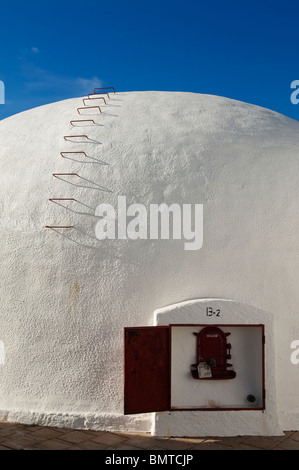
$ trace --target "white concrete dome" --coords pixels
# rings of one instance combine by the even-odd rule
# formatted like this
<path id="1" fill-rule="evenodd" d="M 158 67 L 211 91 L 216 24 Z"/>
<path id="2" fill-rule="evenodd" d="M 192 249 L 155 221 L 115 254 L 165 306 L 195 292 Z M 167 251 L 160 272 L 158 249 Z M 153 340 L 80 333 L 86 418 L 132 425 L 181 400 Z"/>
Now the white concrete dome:
<path id="1" fill-rule="evenodd" d="M 291 342 L 299 338 L 298 306 L 299 250 L 298 184 L 299 166 L 299 123 L 267 109 L 220 97 L 189 93 L 158 92 L 113 93 L 106 105 L 101 103 L 101 115 L 96 108 L 78 115 L 77 108 L 82 106 L 82 98 L 71 99 L 23 112 L 0 122 L 1 200 L 1 295 L 0 338 L 3 348 L 0 369 L 0 408 L 2 418 L 24 422 L 83 428 L 151 431 L 152 414 L 123 415 L 123 327 L 155 325 L 154 311 L 167 306 L 197 299 L 228 299 L 269 313 L 274 325 L 273 347 L 266 358 L 266 364 L 275 360 L 277 421 L 282 430 L 299 428 L 299 367 L 290 362 Z M 117 196 L 126 196 L 128 204 L 204 204 L 203 247 L 196 251 L 184 251 L 184 240 L 98 240 L 95 235 L 96 222 L 95 209 L 101 202 L 117 206 Z M 93 119 L 95 123 L 86 123 L 71 125 L 70 120 Z M 53 177 L 53 173 L 76 173 L 81 177 L 69 176 Z M 88 141 L 84 138 L 64 139 L 67 135 L 88 135 Z M 46 229 L 47 226 L 74 226 L 70 229 Z M 49 198 L 72 198 L 76 200 L 50 202 Z M 86 152 L 86 154 L 66 154 L 62 157 L 60 152 Z"/>

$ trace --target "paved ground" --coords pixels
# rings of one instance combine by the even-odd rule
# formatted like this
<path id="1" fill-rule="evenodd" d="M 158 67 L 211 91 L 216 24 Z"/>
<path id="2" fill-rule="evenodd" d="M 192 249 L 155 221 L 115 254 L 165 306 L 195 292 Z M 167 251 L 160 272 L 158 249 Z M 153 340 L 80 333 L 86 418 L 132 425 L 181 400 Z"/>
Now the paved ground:
<path id="1" fill-rule="evenodd" d="M 118 432 L 90 431 L 81 431 L 48 427 L 31 426 L 20 424 L 0 422 L 0 450 L 133 450 L 189 450 L 299 450 L 299 432 L 286 432 L 284 436 L 274 437 L 240 437 L 220 438 L 216 437 L 206 438 L 159 438 L 153 437 L 149 434 L 142 434 Z"/>

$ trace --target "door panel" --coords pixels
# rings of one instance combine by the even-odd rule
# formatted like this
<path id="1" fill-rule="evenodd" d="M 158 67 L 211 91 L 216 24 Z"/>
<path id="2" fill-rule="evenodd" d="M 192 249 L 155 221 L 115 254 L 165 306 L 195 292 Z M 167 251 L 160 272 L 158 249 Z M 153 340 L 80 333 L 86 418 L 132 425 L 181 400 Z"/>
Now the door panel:
<path id="1" fill-rule="evenodd" d="M 124 379 L 124 414 L 129 414 L 169 410 L 170 404 L 170 347 L 169 343 L 170 339 L 170 330 L 168 326 L 157 327 L 133 327 L 124 329 L 124 350 L 125 355 L 124 362 L 124 368 L 125 372 Z"/>

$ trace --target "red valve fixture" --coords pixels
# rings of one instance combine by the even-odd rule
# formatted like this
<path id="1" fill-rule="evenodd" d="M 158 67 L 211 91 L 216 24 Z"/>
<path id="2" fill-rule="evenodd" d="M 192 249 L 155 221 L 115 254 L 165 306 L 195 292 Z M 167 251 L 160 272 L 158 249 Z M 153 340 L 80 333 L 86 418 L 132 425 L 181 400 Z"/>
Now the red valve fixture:
<path id="1" fill-rule="evenodd" d="M 198 333 L 193 333 L 197 338 L 197 363 L 191 365 L 191 374 L 194 379 L 205 380 L 221 380 L 232 379 L 236 377 L 236 372 L 232 370 L 228 370 L 228 368 L 232 367 L 232 364 L 227 363 L 227 359 L 231 359 L 231 344 L 227 343 L 226 338 L 232 333 L 224 333 L 219 327 L 209 326 L 204 328 Z"/>

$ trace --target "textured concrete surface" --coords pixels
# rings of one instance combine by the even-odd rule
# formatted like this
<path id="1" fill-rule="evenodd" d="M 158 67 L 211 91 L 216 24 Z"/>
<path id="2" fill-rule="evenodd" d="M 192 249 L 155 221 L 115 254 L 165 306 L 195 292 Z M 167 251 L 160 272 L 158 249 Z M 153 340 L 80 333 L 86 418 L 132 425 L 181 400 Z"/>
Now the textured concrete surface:
<path id="1" fill-rule="evenodd" d="M 279 424 L 282 429 L 299 429 L 298 389 L 299 383 L 298 365 L 291 363 L 291 344 L 298 339 L 298 277 L 299 123 L 272 111 L 226 98 L 192 93 L 158 92 L 116 93 L 102 108 L 102 112 L 83 109 L 80 119 L 93 119 L 95 124 L 70 125 L 70 121 L 78 118 L 77 108 L 82 106 L 82 97 L 42 106 L 5 119 L 0 124 L 0 158 L 1 170 L 0 199 L 1 221 L 0 229 L 1 299 L 0 332 L 0 419 L 54 426 L 145 432 L 151 431 L 152 416 L 123 415 L 123 327 L 153 325 L 153 312 L 166 306 L 200 298 L 223 298 L 260 308 L 273 315 L 275 352 L 265 351 L 267 375 L 275 362 Z M 95 209 L 102 203 L 111 204 L 119 216 L 118 196 L 126 196 L 127 205 L 142 204 L 148 212 L 151 204 L 204 204 L 204 241 L 201 249 L 190 251 L 184 249 L 184 239 L 135 239 L 99 240 L 94 232 L 100 221 Z M 221 433 L 230 418 L 223 414 L 216 433 Z M 273 390 L 272 382 L 267 381 L 267 411 Z M 49 226 L 73 226 L 71 230 L 45 229 Z M 57 203 L 50 202 L 51 198 L 64 199 Z M 221 323 L 228 322 L 224 311 Z M 267 327 L 266 349 L 270 340 Z M 239 427 L 233 426 L 238 434 L 243 434 Z M 204 435 L 213 434 L 205 429 Z"/>
<path id="2" fill-rule="evenodd" d="M 286 432 L 284 436 L 265 437 L 261 436 L 247 437 L 248 436 L 232 437 L 176 438 L 157 438 L 145 433 L 134 433 L 95 431 L 83 431 L 46 427 L 0 422 L 0 450 L 123 450 L 129 450 L 133 451 L 142 450 L 180 450 L 184 451 L 193 450 L 299 450 L 299 432 L 292 431 Z"/>

